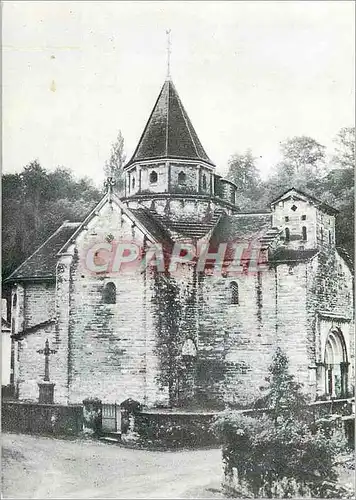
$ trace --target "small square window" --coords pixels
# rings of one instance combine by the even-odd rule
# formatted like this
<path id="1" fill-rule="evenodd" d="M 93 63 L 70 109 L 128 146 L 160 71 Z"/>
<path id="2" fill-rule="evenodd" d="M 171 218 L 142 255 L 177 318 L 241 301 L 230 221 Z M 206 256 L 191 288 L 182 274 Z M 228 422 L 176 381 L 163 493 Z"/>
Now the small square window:
<path id="1" fill-rule="evenodd" d="M 301 218 L 301 220 L 306 220 L 306 215 L 302 215 Z"/>
<path id="2" fill-rule="evenodd" d="M 287 216 L 285 216 L 285 222 L 289 222 L 289 217 Z"/>
<path id="3" fill-rule="evenodd" d="M 295 205 L 294 204 L 291 208 L 292 211 L 296 211 L 297 210 L 297 206 Z"/>

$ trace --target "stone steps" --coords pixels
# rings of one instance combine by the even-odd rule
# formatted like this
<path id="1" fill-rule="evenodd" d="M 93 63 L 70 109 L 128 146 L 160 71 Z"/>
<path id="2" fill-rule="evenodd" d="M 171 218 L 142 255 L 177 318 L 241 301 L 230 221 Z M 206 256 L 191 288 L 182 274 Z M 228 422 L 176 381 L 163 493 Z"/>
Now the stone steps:
<path id="1" fill-rule="evenodd" d="M 99 440 L 110 443 L 116 443 L 121 442 L 121 432 L 107 432 L 99 438 Z"/>

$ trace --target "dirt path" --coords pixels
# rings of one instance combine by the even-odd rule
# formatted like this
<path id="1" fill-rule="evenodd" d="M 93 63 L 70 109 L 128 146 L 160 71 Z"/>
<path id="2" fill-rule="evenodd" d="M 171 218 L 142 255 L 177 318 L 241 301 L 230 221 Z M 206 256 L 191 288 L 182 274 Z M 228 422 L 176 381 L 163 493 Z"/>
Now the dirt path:
<path id="1" fill-rule="evenodd" d="M 125 498 L 223 498 L 216 490 L 220 488 L 221 473 L 221 452 L 217 449 L 168 452 L 153 452 L 141 450 L 133 450 L 100 442 L 79 440 L 71 441 L 26 435 L 2 434 L 3 457 L 2 461 L 3 477 L 2 492 L 4 498 Z"/>

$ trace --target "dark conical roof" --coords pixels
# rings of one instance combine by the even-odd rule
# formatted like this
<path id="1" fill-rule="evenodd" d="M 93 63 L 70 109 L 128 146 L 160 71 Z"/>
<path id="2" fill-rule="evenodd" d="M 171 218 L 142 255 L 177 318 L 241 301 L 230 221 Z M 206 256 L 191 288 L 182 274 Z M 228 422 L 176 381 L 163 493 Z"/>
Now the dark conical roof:
<path id="1" fill-rule="evenodd" d="M 171 80 L 166 80 L 162 88 L 136 149 L 128 165 L 136 161 L 164 158 L 171 158 L 197 160 L 201 160 L 212 164 L 202 145 L 182 104 L 174 85 Z"/>

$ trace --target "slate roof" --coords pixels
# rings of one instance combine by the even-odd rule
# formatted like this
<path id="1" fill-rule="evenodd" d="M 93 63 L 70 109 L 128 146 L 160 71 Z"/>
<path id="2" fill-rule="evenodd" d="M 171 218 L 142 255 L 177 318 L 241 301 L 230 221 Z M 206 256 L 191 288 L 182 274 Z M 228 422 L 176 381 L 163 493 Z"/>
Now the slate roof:
<path id="1" fill-rule="evenodd" d="M 353 270 L 354 272 L 354 264 L 353 260 L 349 254 L 344 247 L 338 246 L 336 248 L 341 257 L 342 257 L 352 272 Z"/>
<path id="2" fill-rule="evenodd" d="M 320 250 L 316 249 L 296 250 L 280 247 L 274 252 L 270 255 L 269 260 L 271 262 L 301 262 L 309 260 L 316 255 Z"/>
<path id="3" fill-rule="evenodd" d="M 26 280 L 43 279 L 54 279 L 55 277 L 56 265 L 58 260 L 57 253 L 70 238 L 81 223 L 77 222 L 71 222 L 65 221 L 31 256 L 27 259 L 7 278 L 6 282 Z"/>
<path id="4" fill-rule="evenodd" d="M 158 218 L 154 217 L 153 213 L 149 209 L 145 208 L 138 208 L 134 209 L 130 208 L 130 212 L 132 212 L 137 220 L 145 227 L 154 238 L 160 242 L 170 242 L 170 236 L 167 230 L 162 224 Z"/>
<path id="5" fill-rule="evenodd" d="M 133 156 L 126 166 L 128 166 L 136 161 L 164 158 L 171 158 L 193 160 L 202 160 L 213 165 L 205 151 L 182 104 L 176 89 L 172 81 L 166 80 L 162 88 Z"/>
<path id="6" fill-rule="evenodd" d="M 194 240 L 197 240 L 203 237 L 215 226 L 223 212 L 222 210 L 216 210 L 209 215 L 202 221 L 198 221 L 183 219 L 173 220 L 164 215 L 159 214 L 151 209 L 151 212 L 155 219 L 159 221 L 166 229 L 169 233 L 172 239 L 175 239 L 180 236 Z"/>
<path id="7" fill-rule="evenodd" d="M 37 324 L 30 327 L 28 327 L 21 331 L 17 333 L 12 335 L 12 338 L 19 339 L 23 338 L 24 336 L 34 332 L 44 327 L 55 324 L 55 319 L 49 319 L 47 320 Z"/>
<path id="8" fill-rule="evenodd" d="M 7 331 L 11 330 L 11 326 L 10 322 L 5 319 L 6 318 L 1 318 L 1 330 L 3 331 Z"/>
<path id="9" fill-rule="evenodd" d="M 220 243 L 224 242 L 226 243 L 236 241 L 249 241 L 263 238 L 271 228 L 271 213 L 266 213 L 264 214 L 247 214 L 225 215 L 222 217 L 214 231 L 211 239 L 212 243 Z"/>

